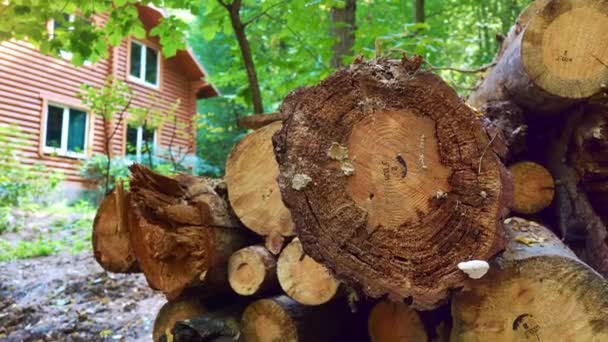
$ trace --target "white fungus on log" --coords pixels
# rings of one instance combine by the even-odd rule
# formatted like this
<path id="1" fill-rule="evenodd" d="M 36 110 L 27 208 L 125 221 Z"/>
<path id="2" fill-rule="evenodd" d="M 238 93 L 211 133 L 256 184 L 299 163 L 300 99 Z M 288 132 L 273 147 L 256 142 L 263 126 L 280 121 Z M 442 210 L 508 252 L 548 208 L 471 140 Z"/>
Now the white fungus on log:
<path id="1" fill-rule="evenodd" d="M 490 266 L 489 266 L 488 262 L 481 260 L 470 260 L 472 261 L 461 262 L 457 264 L 458 268 L 468 275 L 471 279 L 479 279 L 485 275 L 488 271 Z"/>

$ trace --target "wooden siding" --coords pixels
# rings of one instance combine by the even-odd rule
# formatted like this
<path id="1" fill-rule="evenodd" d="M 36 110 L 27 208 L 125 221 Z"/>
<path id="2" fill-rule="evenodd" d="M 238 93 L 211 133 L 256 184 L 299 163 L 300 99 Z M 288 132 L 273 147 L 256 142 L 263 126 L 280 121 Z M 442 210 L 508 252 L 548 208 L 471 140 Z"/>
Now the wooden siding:
<path id="1" fill-rule="evenodd" d="M 51 156 L 42 153 L 43 112 L 47 101 L 70 105 L 81 103 L 76 95 L 82 83 L 100 87 L 108 75 L 114 73 L 117 78 L 124 80 L 133 88 L 135 94 L 133 106 L 142 107 L 150 107 L 150 95 L 155 92 L 158 98 L 163 99 L 166 104 L 161 104 L 161 108 L 168 110 L 171 103 L 181 98 L 181 104 L 176 113 L 179 121 L 190 123 L 196 111 L 196 94 L 189 79 L 182 71 L 179 64 L 175 58 L 161 61 L 159 90 L 157 90 L 129 81 L 127 76 L 129 41 L 125 39 L 119 47 L 110 49 L 110 58 L 101 60 L 93 65 L 76 68 L 67 60 L 43 55 L 27 43 L 15 41 L 7 41 L 0 43 L 0 124 L 16 124 L 26 137 L 26 142 L 20 147 L 19 160 L 28 165 L 41 163 L 52 169 L 63 172 L 67 181 L 81 183 L 85 181 L 78 175 L 82 160 L 68 157 Z M 89 120 L 88 145 L 88 154 L 104 153 L 103 120 L 98 116 Z M 113 155 L 123 155 L 125 150 L 126 120 L 123 120 L 112 142 Z M 165 147 L 169 144 L 174 126 L 169 122 L 157 135 L 157 143 Z M 193 147 L 195 142 L 176 137 L 174 141 L 175 146 Z M 157 47 L 157 43 L 150 40 L 143 40 L 145 44 Z"/>

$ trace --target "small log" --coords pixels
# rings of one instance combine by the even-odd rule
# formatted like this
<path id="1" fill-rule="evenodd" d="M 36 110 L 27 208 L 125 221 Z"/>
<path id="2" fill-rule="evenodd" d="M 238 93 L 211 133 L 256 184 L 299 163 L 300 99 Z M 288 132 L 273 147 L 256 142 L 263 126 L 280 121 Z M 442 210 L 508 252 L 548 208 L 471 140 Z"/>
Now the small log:
<path id="1" fill-rule="evenodd" d="M 130 241 L 139 264 L 150 286 L 163 292 L 169 300 L 177 298 L 187 287 L 197 286 L 204 282 L 208 287 L 212 284 L 227 288 L 227 261 L 231 254 L 249 242 L 245 229 L 241 229 L 229 212 L 226 204 L 204 180 L 186 175 L 182 175 L 171 178 L 157 174 L 142 166 L 135 164 L 130 167 L 132 175 L 130 184 L 132 189 L 129 208 Z"/>
<path id="2" fill-rule="evenodd" d="M 410 308 L 402 302 L 394 302 L 387 300 L 383 300 L 374 305 L 370 313 L 368 320 L 368 332 L 372 342 L 421 342 L 428 341 L 428 337 L 424 326 L 417 312 Z"/>
<path id="3" fill-rule="evenodd" d="M 276 259 L 267 249 L 262 246 L 248 246 L 233 253 L 228 262 L 228 280 L 231 287 L 237 294 L 244 296 L 251 296 L 267 292 L 278 287 L 278 283 L 276 269 Z"/>
<path id="4" fill-rule="evenodd" d="M 207 308 L 203 305 L 198 297 L 192 296 L 184 296 L 186 297 L 181 297 L 175 301 L 165 303 L 161 308 L 155 319 L 153 327 L 153 341 L 158 342 L 162 336 L 165 336 L 173 327 L 177 321 L 192 319 L 200 316 L 207 312 Z"/>
<path id="5" fill-rule="evenodd" d="M 465 105 L 448 85 L 435 75 L 417 70 L 423 60 L 414 58 L 400 61 L 378 60 L 357 63 L 335 73 L 315 87 L 300 89 L 290 94 L 281 106 L 281 113 L 288 116 L 281 130 L 274 136 L 275 152 L 280 167 L 279 184 L 283 198 L 295 221 L 297 232 L 306 254 L 329 268 L 340 280 L 374 298 L 389 294 L 394 299 L 412 297 L 415 309 L 433 309 L 447 298 L 449 289 L 461 286 L 465 278 L 456 266 L 458 262 L 472 258 L 486 259 L 500 251 L 503 245 L 501 222 L 509 204 L 512 189 L 508 173 L 491 148 L 491 142 L 472 109 Z"/>
<path id="6" fill-rule="evenodd" d="M 514 198 L 512 210 L 517 213 L 524 214 L 534 214 L 539 212 L 546 208 L 552 203 L 554 195 L 555 189 L 553 178 L 549 171 L 541 165 L 530 161 L 519 162 L 509 167 L 513 179 L 514 187 Z"/>
<path id="7" fill-rule="evenodd" d="M 304 342 L 313 341 L 317 342 L 344 341 L 366 341 L 365 332 L 360 330 L 364 325 L 359 322 L 359 317 L 348 310 L 348 305 L 342 301 L 338 301 L 315 307 L 301 305 L 285 295 L 273 298 L 259 300 L 250 304 L 244 311 L 241 324 L 244 341 L 251 342 L 297 341 Z"/>
<path id="8" fill-rule="evenodd" d="M 485 103 L 509 99 L 532 112 L 555 112 L 565 108 L 579 100 L 588 98 L 600 92 L 608 77 L 608 52 L 604 47 L 603 37 L 608 36 L 608 3 L 594 0 L 538 0 L 533 6 L 534 16 L 527 15 L 523 22 L 516 23 L 516 27 L 511 31 L 514 38 L 508 40 L 507 45 L 500 54 L 496 65 L 487 75 L 479 87 L 469 98 L 469 103 L 478 108 Z"/>
<path id="9" fill-rule="evenodd" d="M 129 232 L 126 203 L 130 194 L 125 194 L 122 183 L 118 183 L 113 191 L 104 198 L 97 211 L 93 224 L 92 244 L 95 258 L 100 265 L 109 272 L 124 273 L 138 272 L 139 268 L 129 240 Z"/>
<path id="10" fill-rule="evenodd" d="M 233 304 L 216 311 L 204 313 L 198 317 L 190 318 L 175 322 L 170 332 L 172 342 L 209 342 L 232 341 L 237 341 L 241 335 L 240 322 L 244 307 L 242 304 Z M 163 339 L 162 342 L 168 341 L 168 339 Z M 169 337 L 168 333 L 165 337 Z"/>
<path id="11" fill-rule="evenodd" d="M 509 237 L 509 242 L 504 253 L 492 262 L 488 274 L 478 280 L 469 280 L 466 285 L 467 289 L 454 297 L 452 303 L 452 314 L 454 322 L 451 341 L 517 341 L 521 340 L 542 341 L 601 341 L 608 340 L 608 284 L 605 279 L 581 261 L 552 233 L 548 229 L 533 222 L 517 218 L 510 218 L 505 221 L 505 228 Z"/>
<path id="12" fill-rule="evenodd" d="M 326 267 L 320 264 L 305 254 L 299 239 L 295 238 L 284 248 L 279 257 L 277 265 L 278 282 L 287 295 L 299 303 L 306 305 L 318 305 L 326 303 L 335 297 L 339 283 Z"/>
<path id="13" fill-rule="evenodd" d="M 251 133 L 242 139 L 232 150 L 227 160 L 225 180 L 228 187 L 229 200 L 233 209 L 243 224 L 256 233 L 266 237 L 266 248 L 275 255 L 279 253 L 283 243 L 283 237 L 294 236 L 294 225 L 289 211 L 282 202 L 281 195 L 276 179 L 279 171 L 273 152 L 272 141 L 272 135 L 281 128 L 282 124 L 278 121 L 269 125 Z"/>
<path id="14" fill-rule="evenodd" d="M 266 114 L 256 114 L 247 116 L 239 117 L 238 120 L 238 125 L 243 128 L 250 129 L 258 129 L 265 126 L 277 121 L 281 121 L 283 118 L 280 113 L 270 113 Z"/>

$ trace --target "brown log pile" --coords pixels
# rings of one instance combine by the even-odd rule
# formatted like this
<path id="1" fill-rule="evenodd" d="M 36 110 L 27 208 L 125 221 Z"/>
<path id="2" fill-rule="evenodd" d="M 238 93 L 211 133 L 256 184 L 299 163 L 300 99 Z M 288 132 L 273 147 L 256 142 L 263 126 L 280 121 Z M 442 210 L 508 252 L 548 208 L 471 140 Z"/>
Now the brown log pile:
<path id="1" fill-rule="evenodd" d="M 588 0 L 536 0 L 526 8 L 504 40 L 492 66 L 465 102 L 440 78 L 424 68 L 422 58 L 358 60 L 313 86 L 292 91 L 283 102 L 279 113 L 241 118 L 241 126 L 255 129 L 235 145 L 227 160 L 225 178 L 221 181 L 186 175 L 163 176 L 137 164 L 132 166 L 128 189 L 119 184 L 101 203 L 94 223 L 93 244 L 96 260 L 109 272 L 143 272 L 150 286 L 164 293 L 168 301 L 157 315 L 153 341 L 518 341 L 608 341 L 608 188 L 608 52 L 602 39 L 608 36 L 608 2 Z"/>

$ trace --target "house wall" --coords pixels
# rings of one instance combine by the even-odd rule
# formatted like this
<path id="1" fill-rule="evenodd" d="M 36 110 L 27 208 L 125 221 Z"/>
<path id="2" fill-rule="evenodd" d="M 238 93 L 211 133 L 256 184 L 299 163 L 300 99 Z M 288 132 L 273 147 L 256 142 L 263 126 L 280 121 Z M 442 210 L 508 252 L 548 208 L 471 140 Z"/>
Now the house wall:
<path id="1" fill-rule="evenodd" d="M 18 146 L 20 152 L 18 158 L 26 165 L 42 163 L 48 167 L 63 172 L 67 183 L 87 187 L 79 172 L 83 160 L 61 156 L 53 156 L 42 153 L 43 112 L 47 101 L 55 102 L 75 107 L 83 107 L 76 95 L 84 82 L 94 86 L 102 86 L 106 77 L 112 73 L 118 78 L 126 81 L 134 90 L 134 106 L 151 107 L 150 94 L 155 92 L 162 99 L 171 104 L 179 98 L 182 102 L 177 112 L 178 119 L 189 123 L 196 112 L 196 99 L 192 84 L 180 69 L 179 63 L 174 59 L 165 60 L 161 56 L 160 88 L 156 90 L 129 81 L 127 76 L 128 60 L 128 40 L 124 40 L 119 47 L 111 49 L 109 58 L 99 61 L 93 65 L 76 68 L 67 60 L 43 55 L 26 42 L 8 41 L 0 43 L 0 124 L 16 124 L 24 135 L 26 141 Z M 89 115 L 88 155 L 104 152 L 103 123 L 99 116 L 93 118 Z M 124 120 L 113 140 L 113 153 L 119 155 L 124 155 L 126 120 Z M 160 146 L 168 146 L 173 131 L 173 125 L 169 122 L 157 135 Z M 176 136 L 174 146 L 192 147 L 194 142 Z M 159 47 L 153 40 L 144 40 L 144 43 Z M 169 104 L 160 106 L 168 109 Z"/>

